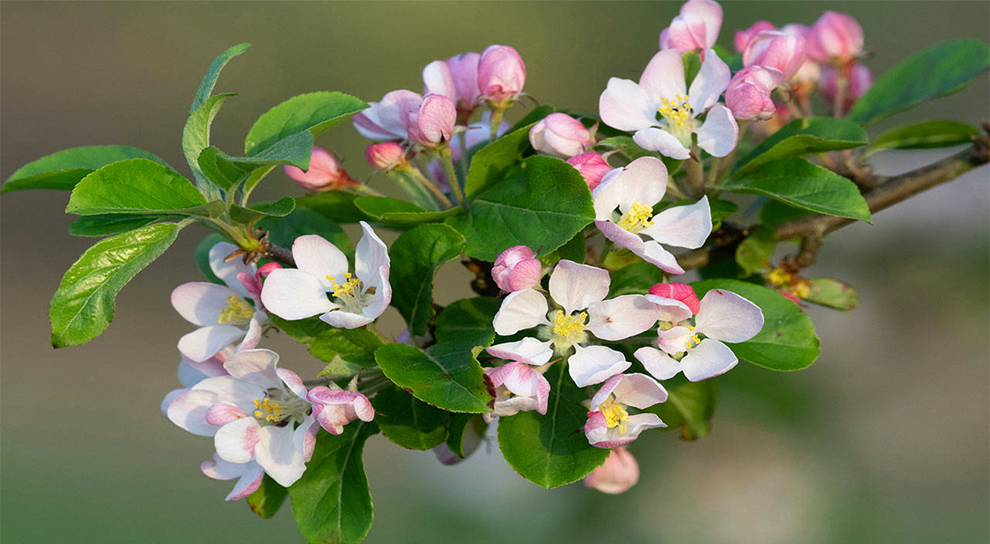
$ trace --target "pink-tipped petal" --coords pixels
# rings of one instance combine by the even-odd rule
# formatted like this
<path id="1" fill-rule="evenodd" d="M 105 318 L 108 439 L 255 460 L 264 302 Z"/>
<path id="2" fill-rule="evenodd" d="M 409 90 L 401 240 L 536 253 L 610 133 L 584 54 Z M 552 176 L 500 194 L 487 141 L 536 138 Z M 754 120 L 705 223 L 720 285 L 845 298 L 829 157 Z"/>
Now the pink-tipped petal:
<path id="1" fill-rule="evenodd" d="M 678 301 L 687 307 L 693 314 L 698 312 L 700 308 L 700 302 L 694 290 L 690 285 L 682 283 L 675 282 L 673 283 L 658 283 L 652 286 L 649 290 L 649 294 Z M 675 320 L 680 321 L 690 316 Z M 667 319 L 666 321 L 675 321 Z"/>
<path id="2" fill-rule="evenodd" d="M 700 344 L 689 350 L 680 362 L 685 376 L 689 381 L 695 382 L 723 374 L 738 364 L 738 359 L 729 347 L 717 340 L 710 338 L 705 338 Z"/>
<path id="3" fill-rule="evenodd" d="M 220 458 L 231 463 L 246 463 L 253 460 L 255 447 L 259 440 L 259 433 L 262 429 L 257 420 L 249 417 L 235 419 L 221 427 L 214 437 L 214 441 L 217 453 Z"/>
<path id="4" fill-rule="evenodd" d="M 596 469 L 590 474 L 584 478 L 584 486 L 608 494 L 620 494 L 628 490 L 637 483 L 639 476 L 639 466 L 633 457 L 625 448 L 619 447 L 612 450 L 604 464 Z"/>
<path id="5" fill-rule="evenodd" d="M 737 343 L 747 341 L 761 331 L 764 323 L 764 317 L 761 310 L 757 305 L 735 293 L 721 289 L 713 289 L 704 296 L 700 303 L 700 309 L 695 319 L 696 331 L 709 337 L 731 343 Z"/>
<path id="6" fill-rule="evenodd" d="M 522 340 L 494 345 L 486 349 L 487 353 L 497 358 L 515 361 L 527 364 L 539 366 L 548 362 L 553 354 L 550 341 L 544 342 L 532 337 L 522 338 Z"/>
<path id="7" fill-rule="evenodd" d="M 244 411 L 237 407 L 229 404 L 221 403 L 211 406 L 206 413 L 206 420 L 209 424 L 221 427 L 231 422 L 249 416 Z"/>
<path id="8" fill-rule="evenodd" d="M 624 374 L 612 392 L 615 396 L 615 402 L 640 409 L 644 409 L 667 400 L 669 394 L 657 381 L 650 377 L 639 373 Z"/>

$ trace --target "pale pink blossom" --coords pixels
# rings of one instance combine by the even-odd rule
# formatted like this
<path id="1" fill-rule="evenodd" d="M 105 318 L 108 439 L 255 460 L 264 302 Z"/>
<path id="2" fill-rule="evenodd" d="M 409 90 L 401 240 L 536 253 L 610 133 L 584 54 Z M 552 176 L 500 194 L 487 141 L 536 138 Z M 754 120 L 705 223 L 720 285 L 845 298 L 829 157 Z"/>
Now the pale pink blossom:
<path id="1" fill-rule="evenodd" d="M 806 41 L 802 36 L 787 33 L 780 31 L 765 31 L 758 34 L 750 40 L 743 54 L 743 65 L 747 67 L 758 66 L 775 69 L 781 72 L 785 81 L 792 77 L 805 62 L 806 54 Z"/>
<path id="2" fill-rule="evenodd" d="M 230 493 L 225 497 L 226 501 L 237 501 L 245 498 L 257 490 L 262 482 L 264 475 L 264 468 L 256 461 L 251 461 L 247 463 L 231 463 L 222 459 L 215 453 L 212 460 L 203 461 L 200 466 L 201 472 L 208 477 L 215 480 L 238 480 Z"/>
<path id="3" fill-rule="evenodd" d="M 485 370 L 486 375 L 490 378 L 495 389 L 495 397 L 492 412 L 483 414 L 484 420 L 489 423 L 497 417 L 505 417 L 514 415 L 522 411 L 528 411 L 535 410 L 542 415 L 546 415 L 551 387 L 548 381 L 538 369 L 533 366 L 533 362 L 517 357 L 519 359 L 494 368 L 489 368 Z"/>
<path id="4" fill-rule="evenodd" d="M 783 76 L 777 69 L 754 65 L 737 72 L 726 89 L 725 98 L 726 104 L 737 120 L 768 119 L 776 113 L 776 107 L 771 96 L 773 89 L 780 84 Z"/>
<path id="5" fill-rule="evenodd" d="M 377 169 L 388 170 L 408 164 L 405 149 L 399 144 L 395 142 L 382 142 L 384 143 L 371 144 L 366 148 L 365 157 L 369 165 Z"/>
<path id="6" fill-rule="evenodd" d="M 423 98 L 418 94 L 408 90 L 396 90 L 386 94 L 380 102 L 370 102 L 368 108 L 352 117 L 352 122 L 356 130 L 365 137 L 374 140 L 404 140 L 408 138 L 408 127 L 410 114 L 417 114 L 422 104 Z"/>
<path id="7" fill-rule="evenodd" d="M 626 408 L 631 407 L 642 410 L 667 400 L 669 394 L 658 382 L 643 374 L 617 374 L 606 381 L 590 401 L 588 416 L 584 431 L 591 445 L 601 448 L 614 448 L 623 446 L 635 440 L 646 429 L 667 426 L 656 414 L 650 413 L 629 414 Z"/>
<path id="8" fill-rule="evenodd" d="M 665 249 L 661 244 L 692 249 L 702 247 L 712 228 L 710 207 L 706 196 L 693 205 L 675 206 L 655 215 L 652 208 L 664 197 L 668 179 L 667 170 L 662 161 L 653 157 L 640 157 L 625 167 L 609 172 L 592 194 L 596 215 L 595 224 L 608 239 L 671 274 L 683 274 L 684 270 L 678 264 L 674 255 Z"/>
<path id="9" fill-rule="evenodd" d="M 745 50 L 751 39 L 761 32 L 769 30 L 777 30 L 776 26 L 770 22 L 761 20 L 756 22 L 747 29 L 736 31 L 734 39 L 734 45 L 736 52 L 741 53 Z"/>
<path id="10" fill-rule="evenodd" d="M 628 490 L 638 482 L 639 474 L 639 467 L 634 457 L 623 446 L 612 449 L 604 464 L 585 477 L 583 482 L 586 487 L 608 494 L 620 494 Z"/>
<path id="11" fill-rule="evenodd" d="M 595 143 L 589 131 L 580 121 L 568 115 L 561 113 L 552 113 L 537 123 L 530 129 L 529 138 L 533 148 L 542 153 L 551 156 L 566 159 L 585 152 Z"/>
<path id="12" fill-rule="evenodd" d="M 445 61 L 435 61 L 426 66 L 423 71 L 424 89 L 424 94 L 437 93 L 442 94 L 455 103 L 459 117 L 459 124 L 465 123 L 474 110 L 479 98 L 480 92 L 478 85 L 478 66 L 481 55 L 474 52 L 469 52 L 449 58 Z"/>
<path id="13" fill-rule="evenodd" d="M 596 152 L 587 152 L 570 158 L 565 161 L 575 167 L 581 174 L 588 186 L 592 191 L 599 185 L 606 174 L 613 169 L 606 161 L 602 155 Z"/>
<path id="14" fill-rule="evenodd" d="M 504 292 L 514 292 L 529 289 L 538 285 L 542 276 L 542 263 L 534 257 L 534 252 L 528 247 L 520 245 L 505 250 L 496 258 L 492 270 L 492 276 L 496 284 Z"/>
<path id="15" fill-rule="evenodd" d="M 806 57 L 805 61 L 794 74 L 788 80 L 792 92 L 807 94 L 811 92 L 820 79 L 821 63 L 811 57 L 808 51 L 807 39 L 812 29 L 806 25 L 796 24 L 789 24 L 783 26 L 780 30 L 785 33 L 795 36 L 800 36 L 806 40 Z"/>
<path id="16" fill-rule="evenodd" d="M 329 386 L 318 386 L 311 389 L 307 395 L 307 400 L 312 403 L 313 408 L 312 415 L 327 432 L 334 435 L 340 435 L 345 425 L 357 419 L 367 422 L 373 421 L 375 411 L 367 397 L 356 390 L 357 376 L 347 389 L 342 389 L 331 381 Z"/>
<path id="17" fill-rule="evenodd" d="M 701 299 L 698 311 L 694 312 L 680 301 L 647 294 L 648 299 L 660 307 L 660 325 L 658 329 L 658 349 L 648 346 L 637 349 L 635 356 L 652 376 L 660 380 L 667 380 L 682 371 L 689 381 L 699 381 L 723 374 L 739 363 L 736 354 L 722 342 L 737 343 L 749 340 L 762 330 L 764 319 L 761 309 L 750 301 L 732 292 L 721 289 L 712 289 Z"/>
<path id="18" fill-rule="evenodd" d="M 454 104 L 449 98 L 440 94 L 430 94 L 425 96 L 417 112 L 409 113 L 408 126 L 408 135 L 410 139 L 426 147 L 436 147 L 449 142 L 454 132 L 457 114 Z"/>
<path id="19" fill-rule="evenodd" d="M 481 54 L 478 65 L 478 77 L 477 82 L 481 98 L 498 107 L 507 107 L 509 103 L 516 99 L 522 91 L 526 77 L 526 69 L 525 64 L 517 51 L 510 46 L 498 45 L 491 45 Z"/>
<path id="20" fill-rule="evenodd" d="M 712 48 L 716 43 L 723 20 L 723 14 L 721 6 L 713 0 L 690 0 L 681 6 L 679 15 L 674 17 L 669 26 L 661 32 L 659 43 L 661 50 L 670 49 L 675 49 L 681 54 L 697 49 L 704 51 Z"/>
<path id="21" fill-rule="evenodd" d="M 813 25 L 808 35 L 808 55 L 812 58 L 821 62 L 839 65 L 850 64 L 863 54 L 864 37 L 862 28 L 856 19 L 849 14 L 826 11 Z"/>
<path id="22" fill-rule="evenodd" d="M 850 75 L 848 79 L 843 110 L 848 111 L 855 104 L 856 100 L 872 87 L 873 81 L 871 71 L 866 66 L 856 63 L 849 70 Z M 822 93 L 827 102 L 831 104 L 835 101 L 838 91 L 839 70 L 827 66 L 823 71 L 822 84 Z"/>
<path id="23" fill-rule="evenodd" d="M 318 147 L 313 147 L 308 171 L 304 171 L 297 167 L 289 165 L 284 166 L 284 171 L 296 184 L 305 189 L 318 192 L 337 190 L 360 185 L 360 182 L 350 177 L 336 157 L 325 149 Z"/>

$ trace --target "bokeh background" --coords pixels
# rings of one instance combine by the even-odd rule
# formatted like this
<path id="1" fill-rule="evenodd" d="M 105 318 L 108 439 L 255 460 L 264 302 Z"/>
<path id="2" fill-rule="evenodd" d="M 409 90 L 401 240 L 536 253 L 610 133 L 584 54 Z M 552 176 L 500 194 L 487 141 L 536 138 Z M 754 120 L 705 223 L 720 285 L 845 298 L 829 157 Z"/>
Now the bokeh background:
<path id="1" fill-rule="evenodd" d="M 649 432 L 631 448 L 643 468 L 639 485 L 623 496 L 606 496 L 575 485 L 549 492 L 524 481 L 503 462 L 493 441 L 458 467 L 441 467 L 430 452 L 405 451 L 377 436 L 366 447 L 365 459 L 377 516 L 367 542 L 656 542 L 674 543 L 987 542 L 990 525 L 990 372 L 988 368 L 988 288 L 990 196 L 986 166 L 886 212 L 831 236 L 809 276 L 838 276 L 859 288 L 863 306 L 849 314 L 808 307 L 822 339 L 823 356 L 810 369 L 785 375 L 744 364 L 718 380 L 720 399 L 711 437 L 686 443 L 672 433 Z M 499 42 L 516 46 L 528 64 L 527 91 L 540 101 L 592 112 L 609 76 L 635 77 L 656 50 L 658 33 L 676 13 L 680 3 L 370 3 L 4 3 L 0 7 L 0 177 L 50 152 L 84 144 L 128 144 L 152 151 L 185 172 L 179 138 L 196 85 L 214 56 L 232 44 L 251 41 L 253 48 L 227 66 L 216 90 L 241 93 L 226 103 L 213 128 L 214 143 L 233 153 L 257 116 L 291 95 L 318 90 L 342 90 L 371 101 L 396 88 L 420 89 L 420 69 L 430 61 Z M 199 278 L 191 253 L 205 231 L 189 227 L 167 254 L 128 285 L 118 298 L 116 319 L 101 337 L 85 346 L 54 350 L 49 346 L 48 302 L 63 272 L 93 241 L 69 237 L 64 192 L 22 192 L 0 198 L 0 289 L 1 524 L 4 543 L 300 541 L 287 506 L 272 520 L 258 519 L 241 503 L 222 502 L 231 485 L 202 477 L 197 465 L 209 456 L 212 445 L 175 427 L 158 412 L 162 395 L 177 386 L 175 342 L 191 328 L 168 305 L 172 287 Z M 932 43 L 957 36 L 989 40 L 990 4 L 983 2 L 726 2 L 721 44 L 731 47 L 732 32 L 759 19 L 810 24 L 826 9 L 850 12 L 861 21 L 874 56 L 866 62 L 877 73 Z M 985 74 L 965 91 L 881 123 L 873 132 L 908 121 L 948 119 L 977 123 L 988 117 L 988 86 Z M 343 125 L 318 140 L 341 155 L 352 174 L 364 180 L 371 174 L 362 158 L 364 140 Z M 874 160 L 881 172 L 906 171 L 951 152 L 881 153 Z M 284 365 L 311 376 L 321 365 L 296 346 L 278 337 L 264 344 L 282 352 Z M 302 194 L 277 172 L 257 191 L 262 198 Z M 443 270 L 445 285 L 466 278 L 456 263 Z M 443 290 L 441 303 L 467 295 L 464 291 Z M 371 185 L 390 192 L 383 179 L 372 178 Z"/>

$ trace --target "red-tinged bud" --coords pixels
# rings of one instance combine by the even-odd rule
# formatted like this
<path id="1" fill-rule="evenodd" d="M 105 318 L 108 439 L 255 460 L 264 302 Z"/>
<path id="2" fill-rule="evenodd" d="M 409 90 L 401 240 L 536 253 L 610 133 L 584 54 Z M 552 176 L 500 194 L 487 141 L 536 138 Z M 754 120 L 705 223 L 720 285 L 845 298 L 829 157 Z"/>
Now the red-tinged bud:
<path id="1" fill-rule="evenodd" d="M 734 117 L 739 120 L 767 119 L 773 116 L 776 109 L 771 97 L 771 92 L 782 80 L 782 74 L 775 69 L 761 66 L 750 66 L 742 70 L 735 75 L 726 88 L 725 97 L 726 105 L 732 112 Z"/>
<path id="2" fill-rule="evenodd" d="M 552 113 L 534 125 L 529 132 L 529 138 L 532 145 L 536 150 L 544 154 L 564 159 L 583 153 L 593 145 L 594 141 L 588 129 L 579 121 L 568 115 L 561 113 Z"/>
<path id="3" fill-rule="evenodd" d="M 854 62 L 863 52 L 864 37 L 862 28 L 855 18 L 847 14 L 827 11 L 815 22 L 808 35 L 808 56 L 821 62 L 842 65 Z"/>
<path id="4" fill-rule="evenodd" d="M 761 32 L 771 30 L 777 30 L 776 26 L 766 21 L 757 21 L 747 29 L 736 31 L 734 39 L 734 46 L 736 51 L 741 53 L 745 50 L 751 39 Z"/>
<path id="5" fill-rule="evenodd" d="M 274 270 L 283 268 L 282 265 L 276 262 L 269 262 L 259 267 L 257 271 L 257 277 L 265 278 Z"/>
<path id="6" fill-rule="evenodd" d="M 697 314 L 700 309 L 700 302 L 696 294 L 690 285 L 682 283 L 658 283 L 649 288 L 649 294 L 679 301 L 683 303 L 690 309 L 692 313 Z"/>
<path id="7" fill-rule="evenodd" d="M 785 81 L 795 74 L 805 61 L 806 53 L 806 41 L 803 37 L 779 31 L 764 31 L 752 38 L 749 42 L 743 54 L 743 64 L 747 67 L 757 65 L 778 70 L 782 73 Z"/>
<path id="8" fill-rule="evenodd" d="M 520 245 L 505 250 L 497 257 L 492 270 L 492 276 L 497 286 L 502 290 L 508 292 L 522 291 L 538 285 L 542 275 L 542 265 L 538 259 L 534 258 L 534 252 L 528 247 Z"/>
<path id="9" fill-rule="evenodd" d="M 598 152 L 588 152 L 570 158 L 566 162 L 572 165 L 579 171 L 586 182 L 590 190 L 595 190 L 601 182 L 604 176 L 613 169 Z"/>
<path id="10" fill-rule="evenodd" d="M 350 177 L 342 167 L 336 157 L 326 150 L 319 147 L 313 147 L 308 171 L 304 171 L 294 166 L 285 165 L 284 171 L 296 184 L 305 189 L 317 192 L 324 192 L 343 189 L 347 187 L 360 185 L 360 182 Z"/>
<path id="11" fill-rule="evenodd" d="M 423 100 L 418 112 L 409 116 L 408 132 L 411 139 L 422 145 L 429 147 L 435 147 L 450 141 L 456 121 L 457 113 L 453 102 L 445 96 L 440 94 L 428 94 Z"/>
<path id="12" fill-rule="evenodd" d="M 366 148 L 365 157 L 369 165 L 376 169 L 389 170 L 408 164 L 405 151 L 401 145 L 395 142 L 386 142 L 370 145 Z"/>
<path id="13" fill-rule="evenodd" d="M 679 15 L 673 18 L 669 27 L 664 29 L 661 33 L 659 43 L 661 50 L 668 49 L 677 49 L 681 54 L 697 49 L 704 51 L 714 46 L 719 34 L 723 20 L 723 12 L 721 6 L 713 0 L 690 0 L 681 6 Z"/>
<path id="14" fill-rule="evenodd" d="M 597 468 L 584 479 L 585 486 L 607 494 L 619 494 L 625 492 L 638 482 L 639 474 L 638 464 L 632 455 L 623 447 L 613 448 L 604 464 Z"/>
<path id="15" fill-rule="evenodd" d="M 496 106 L 505 107 L 521 93 L 525 83 L 526 75 L 526 67 L 519 53 L 512 46 L 492 45 L 485 49 L 479 60 L 477 83 L 481 97 Z"/>

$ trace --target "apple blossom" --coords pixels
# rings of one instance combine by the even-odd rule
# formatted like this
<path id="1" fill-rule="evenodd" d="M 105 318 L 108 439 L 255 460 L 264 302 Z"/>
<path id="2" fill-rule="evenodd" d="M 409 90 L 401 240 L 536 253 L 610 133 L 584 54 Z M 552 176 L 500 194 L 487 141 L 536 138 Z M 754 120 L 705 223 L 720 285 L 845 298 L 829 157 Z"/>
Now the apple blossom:
<path id="1" fill-rule="evenodd" d="M 270 312 L 284 319 L 297 320 L 317 315 L 332 326 L 352 329 L 370 323 L 383 313 L 391 299 L 391 288 L 388 281 L 390 262 L 386 246 L 365 221 L 361 225 L 364 233 L 356 248 L 355 274 L 348 273 L 347 257 L 332 244 L 318 235 L 299 236 L 292 245 L 292 252 L 297 268 L 273 270 L 264 283 L 261 298 Z M 333 301 L 327 298 L 327 292 L 332 293 Z"/>
<path id="2" fill-rule="evenodd" d="M 399 144 L 395 142 L 381 142 L 383 143 L 371 144 L 366 148 L 365 157 L 368 164 L 374 168 L 384 170 L 390 170 L 408 164 L 405 149 Z"/>
<path id="3" fill-rule="evenodd" d="M 590 401 L 590 409 L 584 431 L 591 445 L 601 448 L 614 448 L 623 446 L 635 440 L 641 432 L 649 428 L 666 427 L 665 423 L 654 413 L 629 414 L 626 408 L 630 406 L 641 410 L 666 401 L 668 397 L 667 391 L 657 382 L 645 374 L 633 373 L 615 375 L 606 381 Z"/>
<path id="4" fill-rule="evenodd" d="M 313 416 L 326 431 L 334 435 L 340 435 L 343 431 L 343 426 L 357 419 L 367 422 L 373 421 L 375 411 L 367 397 L 357 391 L 357 375 L 346 390 L 339 387 L 334 382 L 330 382 L 329 386 L 316 386 L 307 393 L 307 400 L 313 404 Z"/>
<path id="5" fill-rule="evenodd" d="M 737 120 L 767 119 L 773 116 L 776 111 L 776 107 L 771 97 L 772 90 L 780 84 L 783 76 L 777 69 L 754 65 L 737 72 L 727 87 L 725 95 L 726 104 Z"/>
<path id="6" fill-rule="evenodd" d="M 340 164 L 337 158 L 325 149 L 318 147 L 313 147 L 308 171 L 304 171 L 297 167 L 289 165 L 284 166 L 284 171 L 296 184 L 305 189 L 318 192 L 337 190 L 360 185 L 360 182 L 350 177 Z"/>
<path id="7" fill-rule="evenodd" d="M 613 169 L 606 161 L 601 154 L 594 152 L 587 152 L 567 159 L 566 162 L 575 167 L 581 174 L 591 191 L 599 185 L 606 174 Z"/>
<path id="8" fill-rule="evenodd" d="M 781 72 L 785 81 L 795 74 L 805 61 L 806 53 L 806 41 L 802 36 L 773 30 L 769 30 L 758 34 L 750 40 L 743 54 L 743 63 L 744 67 L 759 66 L 776 69 Z"/>
<path id="9" fill-rule="evenodd" d="M 851 66 L 845 90 L 845 99 L 843 105 L 843 110 L 848 111 L 858 98 L 871 88 L 873 84 L 872 72 L 866 66 L 857 63 Z M 840 70 L 830 67 L 824 67 L 822 74 L 822 93 L 827 102 L 831 104 L 835 102 L 838 92 L 838 83 Z"/>
<path id="10" fill-rule="evenodd" d="M 568 358 L 568 369 L 573 380 L 579 387 L 599 383 L 631 366 L 620 351 L 602 345 L 588 345 L 593 337 L 609 341 L 625 339 L 645 331 L 656 322 L 657 308 L 642 295 L 625 295 L 606 300 L 611 278 L 606 270 L 564 259 L 557 264 L 549 279 L 549 295 L 559 309 L 551 310 L 544 295 L 534 289 L 513 292 L 506 297 L 493 321 L 495 332 L 502 336 L 509 336 L 523 330 L 538 327 L 538 339 L 529 337 L 519 341 L 499 344 L 487 349 L 489 353 L 504 358 L 522 357 L 537 364 L 547 363 L 554 352 L 563 356 L 573 347 L 575 352 Z"/>
<path id="11" fill-rule="evenodd" d="M 407 126 L 409 138 L 423 146 L 433 148 L 449 142 L 453 134 L 457 116 L 456 108 L 451 100 L 442 94 L 430 94 L 425 96 L 417 112 L 410 113 Z"/>
<path id="12" fill-rule="evenodd" d="M 648 346 L 640 348 L 634 354 L 650 374 L 660 380 L 667 380 L 682 371 L 689 381 L 699 381 L 725 373 L 738 363 L 737 356 L 722 342 L 739 343 L 750 339 L 761 331 L 765 320 L 761 309 L 750 301 L 732 292 L 721 289 L 712 289 L 701 299 L 698 311 L 694 312 L 680 301 L 647 295 L 649 299 L 661 307 L 660 324 L 658 331 L 658 349 Z"/>
<path id="13" fill-rule="evenodd" d="M 299 479 L 305 470 L 305 463 L 312 454 L 318 425 L 311 413 L 312 407 L 306 397 L 307 391 L 298 375 L 289 370 L 277 368 L 278 355 L 270 350 L 254 349 L 237 352 L 223 363 L 228 375 L 204 379 L 170 402 L 167 409 L 167 416 L 173 423 L 194 434 L 213 437 L 218 459 L 227 463 L 244 464 L 255 462 L 280 485 L 287 487 Z M 217 463 L 205 467 L 228 479 L 235 477 L 235 467 Z M 252 474 L 251 467 L 242 467 L 239 474 Z"/>
<path id="14" fill-rule="evenodd" d="M 864 37 L 862 28 L 854 17 L 848 14 L 826 11 L 812 26 L 807 38 L 807 52 L 810 57 L 821 62 L 839 65 L 846 65 L 852 63 L 863 54 Z"/>
<path id="15" fill-rule="evenodd" d="M 551 386 L 548 381 L 538 369 L 533 366 L 534 362 L 515 356 L 516 360 L 498 367 L 485 369 L 486 375 L 490 378 L 495 389 L 495 397 L 492 412 L 483 414 L 484 420 L 489 423 L 497 417 L 510 416 L 523 411 L 535 410 L 542 415 L 546 415 Z"/>
<path id="16" fill-rule="evenodd" d="M 761 21 L 756 22 L 748 28 L 743 30 L 737 30 L 734 39 L 734 45 L 736 52 L 741 53 L 745 50 L 751 39 L 763 31 L 778 29 L 775 25 L 767 21 Z"/>
<path id="17" fill-rule="evenodd" d="M 475 52 L 469 52 L 451 57 L 445 61 L 435 61 L 427 65 L 423 70 L 424 94 L 437 93 L 442 94 L 455 103 L 458 114 L 458 124 L 466 124 L 477 104 L 480 93 L 478 86 L 478 66 L 481 55 Z"/>
<path id="18" fill-rule="evenodd" d="M 478 74 L 477 84 L 480 92 L 480 98 L 485 100 L 495 107 L 504 108 L 522 92 L 526 77 L 526 66 L 519 54 L 512 46 L 496 45 L 490 45 L 480 56 L 477 68 Z"/>
<path id="19" fill-rule="evenodd" d="M 584 478 L 583 482 L 586 487 L 608 494 L 620 494 L 628 490 L 638 482 L 639 474 L 639 467 L 634 457 L 623 446 L 612 449 L 604 464 L 598 467 Z"/>
<path id="20" fill-rule="evenodd" d="M 408 90 L 397 90 L 386 93 L 380 102 L 370 102 L 368 108 L 352 117 L 352 122 L 355 128 L 362 136 L 374 140 L 403 140 L 409 137 L 408 128 L 410 114 L 418 114 L 423 100 L 419 94 Z"/>
<path id="21" fill-rule="evenodd" d="M 667 170 L 662 161 L 653 157 L 641 157 L 623 168 L 619 168 L 609 172 L 592 194 L 596 216 L 595 224 L 608 239 L 628 249 L 646 261 L 652 263 L 671 274 L 683 274 L 684 270 L 678 264 L 674 255 L 667 251 L 661 244 L 694 249 L 702 246 L 710 233 L 712 227 L 710 207 L 706 196 L 695 204 L 672 207 L 654 216 L 653 208 L 664 196 L 667 184 Z"/>
<path id="22" fill-rule="evenodd" d="M 566 159 L 585 152 L 595 143 L 589 131 L 581 122 L 566 114 L 560 113 L 552 113 L 535 124 L 530 130 L 529 139 L 534 149 L 541 153 L 559 158 Z"/>
<path id="23" fill-rule="evenodd" d="M 530 248 L 520 245 L 505 250 L 496 258 L 492 270 L 492 276 L 496 284 L 503 292 L 514 292 L 529 289 L 538 285 L 543 274 L 541 262 L 534 257 L 534 253 Z"/>
<path id="24" fill-rule="evenodd" d="M 215 453 L 212 460 L 208 460 L 201 463 L 200 468 L 204 475 L 215 480 L 238 480 L 233 489 L 225 498 L 227 502 L 240 500 L 245 498 L 257 490 L 262 482 L 265 470 L 255 460 L 247 463 L 231 463 L 223 460 Z"/>
<path id="25" fill-rule="evenodd" d="M 723 14 L 721 6 L 713 0 L 690 0 L 681 6 L 679 14 L 672 19 L 670 26 L 661 32 L 659 42 L 661 50 L 670 49 L 675 49 L 682 54 L 697 49 L 704 51 L 712 48 L 716 43 L 723 20 Z"/>
<path id="26" fill-rule="evenodd" d="M 263 325 L 268 322 L 268 317 L 262 306 L 257 292 L 252 293 L 239 277 L 242 273 L 249 286 L 257 271 L 255 265 L 246 265 L 238 259 L 224 260 L 227 256 L 237 251 L 238 247 L 226 242 L 220 242 L 213 246 L 209 253 L 210 266 L 215 275 L 224 282 L 226 286 L 205 282 L 189 282 L 175 288 L 171 295 L 171 304 L 181 316 L 198 327 L 196 331 L 186 334 L 179 340 L 178 347 L 181 354 L 192 361 L 199 362 L 206 361 L 231 344 L 240 342 L 240 349 L 254 348 L 260 340 Z"/>
<path id="27" fill-rule="evenodd" d="M 599 112 L 604 123 L 620 130 L 635 131 L 633 139 L 639 146 L 675 159 L 689 159 L 693 133 L 697 135 L 697 145 L 715 157 L 723 157 L 729 154 L 735 146 L 738 138 L 738 127 L 729 109 L 716 103 L 730 81 L 730 68 L 710 49 L 690 87 L 686 92 L 684 67 L 680 53 L 674 50 L 663 50 L 653 56 L 637 83 L 626 79 L 611 77 L 599 100 Z M 701 123 L 696 117 L 706 113 L 705 121 Z M 657 121 L 658 114 L 663 118 Z"/>

